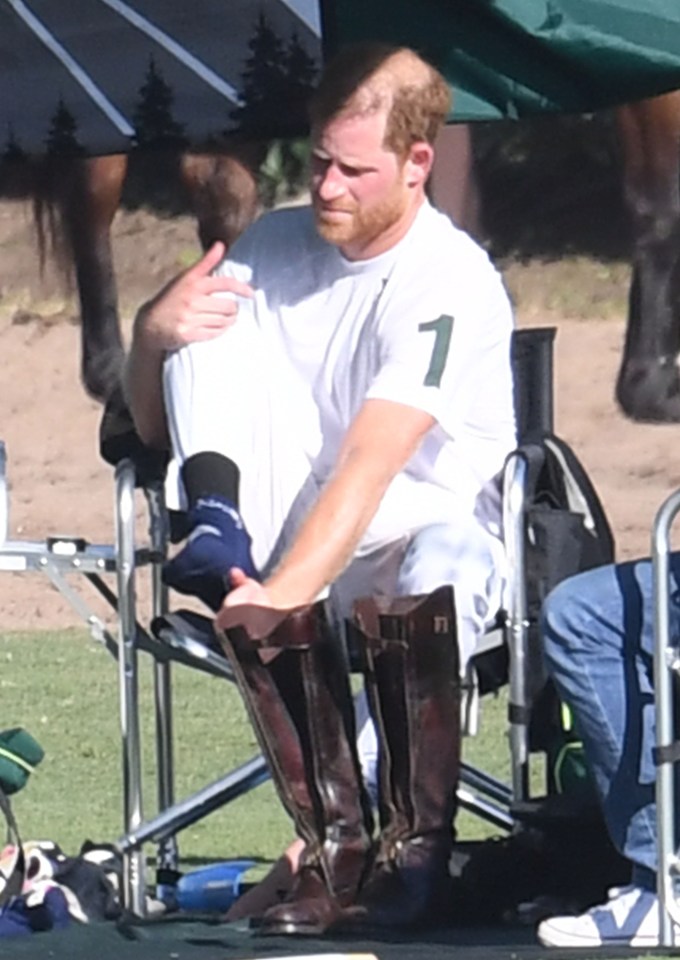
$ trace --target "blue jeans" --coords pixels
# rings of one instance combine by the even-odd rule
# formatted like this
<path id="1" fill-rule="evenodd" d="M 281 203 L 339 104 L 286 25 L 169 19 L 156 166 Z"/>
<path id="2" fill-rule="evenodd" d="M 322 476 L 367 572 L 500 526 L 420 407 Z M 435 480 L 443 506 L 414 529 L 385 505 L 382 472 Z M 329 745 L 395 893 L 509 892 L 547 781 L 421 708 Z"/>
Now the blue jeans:
<path id="1" fill-rule="evenodd" d="M 644 559 L 595 569 L 568 579 L 553 590 L 544 604 L 543 624 L 546 664 L 561 698 L 572 708 L 575 724 L 581 736 L 609 831 L 616 848 L 633 863 L 633 882 L 654 890 L 657 859 L 656 840 L 655 772 L 652 753 L 656 742 L 653 681 L 653 593 L 651 560 Z M 671 556 L 671 635 L 680 632 L 680 552 Z"/>

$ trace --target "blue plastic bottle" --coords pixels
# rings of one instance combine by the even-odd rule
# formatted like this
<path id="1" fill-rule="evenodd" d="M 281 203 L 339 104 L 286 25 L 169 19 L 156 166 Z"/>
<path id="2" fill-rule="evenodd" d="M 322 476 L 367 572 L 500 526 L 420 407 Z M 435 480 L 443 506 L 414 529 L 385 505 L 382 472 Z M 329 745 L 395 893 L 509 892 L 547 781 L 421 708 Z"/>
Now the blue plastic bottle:
<path id="1" fill-rule="evenodd" d="M 240 895 L 243 875 L 256 863 L 251 860 L 232 860 L 222 862 L 184 874 L 178 881 L 172 893 L 172 899 L 179 910 L 198 912 L 225 912 Z"/>

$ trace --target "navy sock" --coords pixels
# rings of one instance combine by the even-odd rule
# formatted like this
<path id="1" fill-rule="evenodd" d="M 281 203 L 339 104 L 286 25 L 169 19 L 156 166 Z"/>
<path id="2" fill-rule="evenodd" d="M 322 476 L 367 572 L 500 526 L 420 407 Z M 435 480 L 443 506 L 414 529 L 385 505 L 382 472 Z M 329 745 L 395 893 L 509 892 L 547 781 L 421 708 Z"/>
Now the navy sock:
<path id="1" fill-rule="evenodd" d="M 204 453 L 188 459 L 183 468 L 183 478 L 190 506 L 187 517 L 189 532 L 185 544 L 178 554 L 163 567 L 163 581 L 169 586 L 181 593 L 198 597 L 214 611 L 218 610 L 229 588 L 226 578 L 231 567 L 239 567 L 247 576 L 257 579 L 258 574 L 251 555 L 251 540 L 237 508 L 238 470 L 232 462 L 218 454 Z"/>
<path id="2" fill-rule="evenodd" d="M 200 498 L 190 510 L 188 516 L 190 532 L 183 547 L 176 556 L 164 566 L 163 579 L 166 584 L 181 593 L 196 596 L 214 610 L 218 610 L 228 590 L 227 575 L 231 567 L 240 567 L 248 577 L 258 578 L 258 574 L 251 556 L 251 540 L 235 507 L 225 499 L 214 495 Z"/>

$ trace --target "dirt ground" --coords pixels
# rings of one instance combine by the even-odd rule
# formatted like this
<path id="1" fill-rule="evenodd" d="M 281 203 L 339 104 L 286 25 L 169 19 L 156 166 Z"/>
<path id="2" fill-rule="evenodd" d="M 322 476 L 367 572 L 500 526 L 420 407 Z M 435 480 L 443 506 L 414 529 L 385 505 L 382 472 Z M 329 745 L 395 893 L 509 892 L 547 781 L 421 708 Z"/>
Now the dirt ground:
<path id="1" fill-rule="evenodd" d="M 51 534 L 76 534 L 94 542 L 113 542 L 113 490 L 111 469 L 99 458 L 97 441 L 100 407 L 86 396 L 79 382 L 79 336 L 74 299 L 52 267 L 41 278 L 29 205 L 16 201 L 0 202 L 0 376 L 0 438 L 5 440 L 8 455 L 10 538 L 40 540 Z M 621 414 L 613 401 L 613 387 L 623 337 L 623 317 L 603 319 L 595 315 L 586 320 L 524 310 L 518 302 L 518 325 L 555 324 L 558 329 L 555 345 L 555 409 L 557 430 L 581 455 L 602 497 L 616 535 L 620 559 L 649 552 L 650 526 L 659 504 L 680 482 L 679 427 L 630 424 Z M 192 222 L 186 218 L 164 219 L 141 211 L 119 214 L 115 224 L 115 247 L 122 310 L 127 331 L 133 309 L 198 252 Z M 0 580 L 0 630 L 51 628 L 83 624 L 80 618 L 41 575 L 5 573 Z"/>

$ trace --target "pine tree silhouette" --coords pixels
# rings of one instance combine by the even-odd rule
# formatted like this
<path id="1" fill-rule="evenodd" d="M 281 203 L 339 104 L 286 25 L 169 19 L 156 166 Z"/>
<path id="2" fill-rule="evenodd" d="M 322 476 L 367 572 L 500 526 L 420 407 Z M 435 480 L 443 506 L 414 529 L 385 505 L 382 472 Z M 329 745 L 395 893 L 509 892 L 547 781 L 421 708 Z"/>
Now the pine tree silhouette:
<path id="1" fill-rule="evenodd" d="M 4 163 L 13 164 L 22 164 L 28 161 L 28 155 L 20 145 L 16 138 L 13 126 L 10 124 L 8 128 L 8 135 L 6 144 L 1 158 Z"/>
<path id="2" fill-rule="evenodd" d="M 47 153 L 51 156 L 75 156 L 84 154 L 84 149 L 77 137 L 78 123 L 74 116 L 67 107 L 62 98 L 60 98 L 57 108 L 51 120 L 46 140 Z"/>
<path id="3" fill-rule="evenodd" d="M 314 85 L 317 69 L 314 59 L 309 55 L 300 41 L 298 34 L 294 32 L 291 37 L 285 57 L 285 69 L 286 77 L 283 95 L 291 131 L 298 134 L 304 131 L 307 125 L 307 102 Z"/>
<path id="4" fill-rule="evenodd" d="M 146 148 L 167 147 L 180 147 L 186 143 L 183 125 L 176 121 L 173 116 L 174 93 L 151 57 L 145 79 L 139 91 L 139 99 L 133 113 L 133 123 L 135 130 L 135 139 L 137 146 Z"/>
<path id="5" fill-rule="evenodd" d="M 287 108 L 284 98 L 288 81 L 287 75 L 286 52 L 283 42 L 269 25 L 263 13 L 259 13 L 252 39 L 247 43 L 251 53 L 246 59 L 242 79 L 242 104 L 229 114 L 244 135 L 259 138 L 283 135 L 288 126 L 286 115 Z"/>

